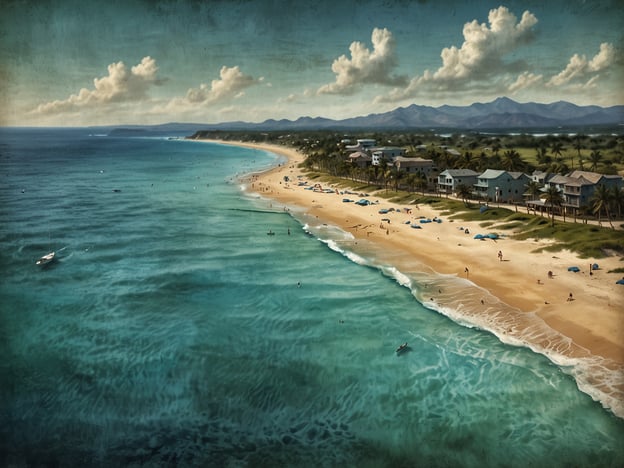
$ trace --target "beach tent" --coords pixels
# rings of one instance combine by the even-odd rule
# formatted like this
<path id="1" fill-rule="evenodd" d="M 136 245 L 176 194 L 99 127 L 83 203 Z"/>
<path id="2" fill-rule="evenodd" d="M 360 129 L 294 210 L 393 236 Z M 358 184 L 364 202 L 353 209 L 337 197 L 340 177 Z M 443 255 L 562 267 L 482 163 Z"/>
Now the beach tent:
<path id="1" fill-rule="evenodd" d="M 480 208 L 480 212 L 481 214 L 488 210 L 488 206 L 485 205 Z"/>
<path id="2" fill-rule="evenodd" d="M 481 234 L 476 234 L 474 237 L 474 239 L 482 239 L 485 237 Z"/>
<path id="3" fill-rule="evenodd" d="M 621 279 L 617 281 L 616 280 L 616 284 L 624 285 L 624 278 Z"/>
<path id="4" fill-rule="evenodd" d="M 568 267 L 568 271 L 575 272 L 575 273 L 580 271 L 580 269 L 576 266 L 570 266 L 572 267 Z"/>
<path id="5" fill-rule="evenodd" d="M 490 233 L 486 235 L 487 238 L 494 239 L 494 240 L 499 238 L 498 234 L 494 233 Z"/>
<path id="6" fill-rule="evenodd" d="M 596 263 L 594 263 L 591 268 L 593 270 L 599 270 L 599 265 Z"/>

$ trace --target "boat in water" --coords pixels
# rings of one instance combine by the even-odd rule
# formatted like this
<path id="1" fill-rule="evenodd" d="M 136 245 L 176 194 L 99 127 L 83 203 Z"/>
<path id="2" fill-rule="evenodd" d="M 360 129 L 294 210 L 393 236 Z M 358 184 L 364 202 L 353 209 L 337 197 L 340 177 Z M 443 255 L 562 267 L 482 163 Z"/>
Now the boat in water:
<path id="1" fill-rule="evenodd" d="M 402 344 L 396 349 L 397 356 L 398 355 L 402 353 L 408 349 L 408 343 L 406 342 Z"/>
<path id="2" fill-rule="evenodd" d="M 36 261 L 36 265 L 43 267 L 44 267 L 54 261 L 56 253 L 53 251 L 43 256 Z"/>

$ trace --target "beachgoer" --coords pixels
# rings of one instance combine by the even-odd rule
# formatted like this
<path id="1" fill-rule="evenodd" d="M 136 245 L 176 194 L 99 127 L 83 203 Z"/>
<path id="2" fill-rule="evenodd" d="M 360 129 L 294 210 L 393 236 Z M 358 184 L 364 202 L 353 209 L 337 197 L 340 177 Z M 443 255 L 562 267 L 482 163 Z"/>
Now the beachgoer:
<path id="1" fill-rule="evenodd" d="M 469 271 L 468 267 L 465 267 L 466 278 L 467 277 L 469 276 Z"/>
<path id="2" fill-rule="evenodd" d="M 548 271 L 548 278 L 551 279 L 553 278 L 553 273 L 552 271 Z"/>
<path id="3" fill-rule="evenodd" d="M 503 256 L 502 251 L 499 251 L 498 254 L 499 261 L 502 261 L 503 260 Z"/>
<path id="4" fill-rule="evenodd" d="M 573 294 L 574 293 L 570 292 L 568 297 L 567 300 L 569 302 L 574 300 L 573 295 Z"/>

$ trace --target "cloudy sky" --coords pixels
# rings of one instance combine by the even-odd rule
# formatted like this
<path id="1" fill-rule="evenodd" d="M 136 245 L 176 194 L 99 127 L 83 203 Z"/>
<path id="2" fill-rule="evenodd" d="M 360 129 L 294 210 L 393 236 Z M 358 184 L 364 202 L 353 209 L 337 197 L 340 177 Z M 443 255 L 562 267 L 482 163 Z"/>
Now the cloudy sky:
<path id="1" fill-rule="evenodd" d="M 257 122 L 270 118 L 327 117 L 336 119 L 387 111 L 414 103 L 422 105 L 465 105 L 506 96 L 520 102 L 552 102 L 560 100 L 605 106 L 624 104 L 624 9 L 620 0 L 482 1 L 410 0 L 289 0 L 224 1 L 126 0 L 93 1 L 85 0 L 3 0 L 0 18 L 0 125 L 79 126 L 83 125 L 182 122 L 212 123 L 237 120 Z"/>

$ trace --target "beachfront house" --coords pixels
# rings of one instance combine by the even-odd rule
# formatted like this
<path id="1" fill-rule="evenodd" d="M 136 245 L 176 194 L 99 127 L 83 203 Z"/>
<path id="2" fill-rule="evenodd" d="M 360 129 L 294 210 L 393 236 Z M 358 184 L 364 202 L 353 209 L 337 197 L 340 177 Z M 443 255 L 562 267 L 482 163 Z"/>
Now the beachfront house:
<path id="1" fill-rule="evenodd" d="M 548 172 L 537 170 L 535 170 L 530 176 L 531 181 L 535 182 L 543 186 L 545 184 L 555 175 Z"/>
<path id="2" fill-rule="evenodd" d="M 350 154 L 348 158 L 349 162 L 354 165 L 361 168 L 366 168 L 372 164 L 372 157 L 365 152 L 358 151 Z"/>
<path id="3" fill-rule="evenodd" d="M 357 139 L 355 145 L 348 145 L 344 148 L 348 151 L 354 151 L 368 152 L 376 146 L 376 140 L 372 139 Z"/>
<path id="4" fill-rule="evenodd" d="M 403 156 L 405 153 L 405 149 L 398 147 L 379 147 L 371 149 L 372 165 L 379 165 L 382 160 L 384 159 L 388 161 L 391 161 L 398 156 Z"/>
<path id="5" fill-rule="evenodd" d="M 428 188 L 435 188 L 438 176 L 438 170 L 433 160 L 429 159 L 425 159 L 418 157 L 410 157 L 398 156 L 394 158 L 393 163 L 397 170 L 409 174 L 417 174 L 419 173 L 427 180 Z"/>
<path id="6" fill-rule="evenodd" d="M 447 169 L 438 175 L 438 189 L 439 193 L 452 194 L 456 193 L 458 185 L 465 185 L 471 187 L 476 183 L 479 173 L 469 169 Z"/>
<path id="7" fill-rule="evenodd" d="M 603 185 L 609 188 L 613 187 L 622 188 L 623 184 L 622 176 L 616 175 L 606 175 L 592 172 L 576 170 L 565 176 L 561 175 L 557 175 L 553 177 L 547 182 L 546 187 L 553 186 L 557 187 L 563 194 L 564 198 L 563 206 L 567 213 L 575 212 L 580 208 L 589 206 L 592 197 L 596 189 L 599 185 Z"/>
<path id="8" fill-rule="evenodd" d="M 501 170 L 488 169 L 477 177 L 477 182 L 473 185 L 474 189 L 473 193 L 475 197 L 487 201 L 492 201 L 504 203 L 510 203 L 522 201 L 526 185 L 530 180 L 528 176 L 521 172 L 512 172 Z"/>

